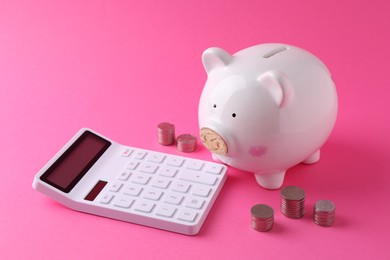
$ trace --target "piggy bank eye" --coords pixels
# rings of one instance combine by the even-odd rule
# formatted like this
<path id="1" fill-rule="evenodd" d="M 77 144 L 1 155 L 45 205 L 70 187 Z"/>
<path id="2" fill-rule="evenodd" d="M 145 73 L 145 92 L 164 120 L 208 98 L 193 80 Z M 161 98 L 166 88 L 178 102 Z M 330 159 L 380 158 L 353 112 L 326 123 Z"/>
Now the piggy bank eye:
<path id="1" fill-rule="evenodd" d="M 233 113 L 232 116 L 234 118 L 237 116 L 236 113 Z"/>
<path id="2" fill-rule="evenodd" d="M 214 103 L 213 108 L 216 108 L 218 106 L 215 104 Z"/>

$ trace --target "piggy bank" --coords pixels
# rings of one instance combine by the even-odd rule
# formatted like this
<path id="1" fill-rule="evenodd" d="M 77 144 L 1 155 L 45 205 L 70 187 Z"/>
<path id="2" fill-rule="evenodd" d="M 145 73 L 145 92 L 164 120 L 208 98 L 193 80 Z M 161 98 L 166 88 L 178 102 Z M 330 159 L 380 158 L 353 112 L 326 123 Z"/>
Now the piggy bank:
<path id="1" fill-rule="evenodd" d="M 337 114 L 337 94 L 331 75 L 325 65 L 317 58 L 307 51 L 290 45 L 282 44 L 262 44 L 239 51 L 234 56 L 219 48 L 209 48 L 202 54 L 202 61 L 208 77 L 201 95 L 199 105 L 199 116 L 200 138 L 205 147 L 211 151 L 213 159 L 241 170 L 254 173 L 257 183 L 261 186 L 268 189 L 278 189 L 283 183 L 284 177 L 287 169 L 299 163 L 311 164 L 320 160 L 320 149 L 330 134 L 334 126 Z"/>

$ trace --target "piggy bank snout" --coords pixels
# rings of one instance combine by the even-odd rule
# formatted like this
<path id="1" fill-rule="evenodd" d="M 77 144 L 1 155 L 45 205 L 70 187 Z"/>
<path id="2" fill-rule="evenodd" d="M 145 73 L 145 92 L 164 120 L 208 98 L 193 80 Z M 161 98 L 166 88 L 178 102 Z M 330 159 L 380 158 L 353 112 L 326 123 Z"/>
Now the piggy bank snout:
<path id="1" fill-rule="evenodd" d="M 228 147 L 227 144 L 223 138 L 216 132 L 209 128 L 203 127 L 205 128 L 201 128 L 200 133 L 200 137 L 201 141 L 205 147 L 213 153 L 220 155 L 226 155 L 228 151 Z"/>

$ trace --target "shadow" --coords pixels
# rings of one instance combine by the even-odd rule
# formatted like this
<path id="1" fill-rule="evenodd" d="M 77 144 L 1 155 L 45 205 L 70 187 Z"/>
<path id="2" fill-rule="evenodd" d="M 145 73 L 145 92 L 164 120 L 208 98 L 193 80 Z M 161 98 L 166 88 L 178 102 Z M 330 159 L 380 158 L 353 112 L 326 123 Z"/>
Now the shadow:
<path id="1" fill-rule="evenodd" d="M 281 234 L 286 232 L 287 231 L 285 226 L 281 225 L 280 223 L 275 220 L 273 226 L 271 230 L 268 231 L 271 232 L 274 234 Z"/>
<path id="2" fill-rule="evenodd" d="M 379 216 L 381 213 L 381 209 L 375 208 L 373 202 L 388 195 L 390 162 L 386 155 L 386 147 L 381 147 L 379 142 L 375 142 L 371 143 L 367 140 L 360 142 L 352 138 L 348 139 L 338 139 L 334 138 L 325 145 L 321 151 L 321 158 L 318 163 L 311 165 L 306 165 L 300 164 L 288 170 L 286 176 L 283 186 L 294 185 L 299 186 L 305 190 L 306 194 L 304 221 L 311 222 L 315 225 L 313 221 L 313 207 L 316 202 L 323 199 L 330 200 L 336 205 L 335 220 L 334 225 L 328 228 L 344 228 L 354 226 L 362 219 L 368 217 L 372 217 L 369 212 L 375 211 Z M 356 215 L 356 207 L 359 205 L 365 205 L 365 211 Z"/>
<path id="3" fill-rule="evenodd" d="M 224 209 L 229 208 L 229 203 L 228 199 L 230 195 L 231 190 L 236 186 L 239 181 L 238 177 L 229 173 L 235 170 L 230 168 L 228 170 L 228 177 L 225 182 L 225 183 L 220 192 L 212 207 L 199 232 L 195 237 L 200 237 L 212 232 L 214 226 L 224 218 L 223 213 Z"/>
<path id="4" fill-rule="evenodd" d="M 372 145 L 367 141 L 363 143 L 353 139 L 341 139 L 333 138 L 327 142 L 321 151 L 321 158 L 318 163 L 310 165 L 300 164 L 288 169 L 282 188 L 291 185 L 295 185 L 304 189 L 306 194 L 305 205 L 305 215 L 296 221 L 303 221 L 312 226 L 317 226 L 313 220 L 313 206 L 319 200 L 325 199 L 333 201 L 336 205 L 335 222 L 333 226 L 326 228 L 351 228 L 359 223 L 359 219 L 368 214 L 363 213 L 356 215 L 355 205 L 372 205 L 373 198 L 382 198 L 388 192 L 390 164 L 383 147 Z M 280 201 L 280 189 L 274 190 L 267 190 L 258 186 L 252 173 L 242 171 L 229 166 L 227 181 L 204 224 L 199 235 L 204 235 L 213 231 L 213 226 L 222 219 L 227 220 L 224 215 L 232 203 L 239 201 L 233 197 L 240 193 L 242 203 L 249 208 L 254 203 L 264 203 L 270 205 L 277 213 Z M 283 226 L 275 219 L 274 225 L 270 232 L 275 233 L 283 233 L 288 232 L 288 226 Z M 236 207 L 241 210 L 245 207 Z M 253 199 L 254 195 L 257 199 Z"/>
<path id="5" fill-rule="evenodd" d="M 334 138 L 325 145 L 321 151 L 321 158 L 318 163 L 311 165 L 300 164 L 288 169 L 283 186 L 292 185 L 302 186 L 307 191 L 322 194 L 327 194 L 331 197 L 336 197 L 345 196 L 348 198 L 355 198 L 362 197 L 362 192 L 378 193 L 386 189 L 389 182 L 388 174 L 390 167 L 389 161 L 385 154 L 378 147 L 352 140 L 338 140 Z"/>
<path id="6" fill-rule="evenodd" d="M 347 219 L 343 216 L 338 216 L 336 211 L 335 220 L 335 221 L 332 227 L 337 228 L 344 228 L 352 224 L 350 223 L 352 222 L 347 221 Z"/>

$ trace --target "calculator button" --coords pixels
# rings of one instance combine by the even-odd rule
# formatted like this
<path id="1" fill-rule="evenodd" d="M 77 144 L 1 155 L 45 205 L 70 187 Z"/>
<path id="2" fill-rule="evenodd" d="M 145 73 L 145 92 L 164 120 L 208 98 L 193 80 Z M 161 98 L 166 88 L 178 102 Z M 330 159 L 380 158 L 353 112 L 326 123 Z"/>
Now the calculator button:
<path id="1" fill-rule="evenodd" d="M 147 173 L 154 174 L 156 171 L 158 167 L 157 165 L 149 163 L 145 163 L 141 165 L 140 170 L 141 171 Z"/>
<path id="2" fill-rule="evenodd" d="M 100 200 L 100 203 L 105 204 L 109 204 L 112 199 L 113 199 L 114 195 L 110 193 L 105 194 Z"/>
<path id="3" fill-rule="evenodd" d="M 210 185 L 214 185 L 217 179 L 217 177 L 206 174 L 202 172 L 199 172 L 193 171 L 184 170 L 180 172 L 179 179 L 180 179 L 197 183 Z"/>
<path id="4" fill-rule="evenodd" d="M 115 199 L 115 200 L 113 204 L 115 206 L 123 208 L 130 208 L 130 207 L 134 201 L 135 200 L 127 196 L 122 196 Z"/>
<path id="5" fill-rule="evenodd" d="M 195 231 L 198 231 L 211 207 L 226 176 L 226 166 L 215 163 L 169 154 L 130 147 L 123 147 L 128 149 L 123 167 L 103 191 L 96 199 L 97 203 L 104 207 L 119 211 L 123 214 L 127 212 L 139 221 L 158 228 L 160 221 L 167 223 L 174 223 L 179 226 L 194 225 Z"/>
<path id="6" fill-rule="evenodd" d="M 150 179 L 150 176 L 143 175 L 137 174 L 136 176 L 135 174 L 131 180 L 132 182 L 137 184 L 146 185 Z"/>
<path id="7" fill-rule="evenodd" d="M 123 191 L 124 194 L 134 196 L 139 196 L 140 192 L 141 194 L 142 189 L 141 187 L 134 185 L 130 184 L 128 185 L 127 185 Z"/>
<path id="8" fill-rule="evenodd" d="M 157 201 L 159 200 L 163 193 L 162 191 L 154 189 L 150 189 L 146 190 L 143 194 L 143 198 Z"/>
<path id="9" fill-rule="evenodd" d="M 185 160 L 179 157 L 176 157 L 172 156 L 174 157 L 169 157 L 166 163 L 167 163 L 167 165 L 178 167 L 182 167 L 180 166 L 182 165 L 184 161 Z"/>
<path id="10" fill-rule="evenodd" d="M 131 171 L 122 171 L 124 172 L 120 172 L 122 173 L 120 174 L 118 179 L 123 181 L 127 181 L 130 175 L 131 175 Z"/>
<path id="11" fill-rule="evenodd" d="M 132 170 L 133 170 L 138 166 L 139 162 L 135 161 L 130 161 L 127 165 L 127 169 Z"/>
<path id="12" fill-rule="evenodd" d="M 148 152 L 144 151 L 138 150 L 140 151 L 135 151 L 134 155 L 133 156 L 134 159 L 143 160 L 147 153 Z"/>
<path id="13" fill-rule="evenodd" d="M 174 214 L 176 210 L 176 208 L 168 205 L 161 205 L 163 206 L 159 206 L 156 211 L 156 215 L 162 216 L 170 218 L 173 217 Z"/>
<path id="14" fill-rule="evenodd" d="M 159 169 L 158 173 L 163 176 L 173 178 L 176 174 L 178 170 L 177 168 L 170 166 L 165 166 L 167 165 L 163 166 Z"/>
<path id="15" fill-rule="evenodd" d="M 200 171 L 203 166 L 203 162 L 200 161 L 188 160 L 185 165 L 187 169 L 196 170 Z"/>
<path id="16" fill-rule="evenodd" d="M 122 150 L 121 155 L 121 156 L 125 157 L 129 157 L 133 150 L 129 148 L 126 148 Z"/>
<path id="17" fill-rule="evenodd" d="M 118 192 L 123 185 L 123 184 L 119 182 L 116 182 L 112 184 L 109 190 L 113 192 Z"/>
<path id="18" fill-rule="evenodd" d="M 179 212 L 178 216 L 178 219 L 181 220 L 189 222 L 194 222 L 196 217 L 198 213 L 192 210 L 188 209 L 183 209 Z"/>
<path id="19" fill-rule="evenodd" d="M 152 186 L 157 188 L 166 189 L 169 185 L 171 181 L 165 178 L 161 178 L 155 177 L 157 178 L 153 179 L 151 184 Z"/>
<path id="20" fill-rule="evenodd" d="M 201 185 L 197 185 L 193 187 L 191 191 L 192 194 L 198 196 L 204 197 L 208 197 L 211 191 L 211 188 L 206 186 Z"/>
<path id="21" fill-rule="evenodd" d="M 137 202 L 134 209 L 141 212 L 150 213 L 153 209 L 155 205 L 153 202 L 149 201 L 146 201 L 142 200 Z"/>
<path id="22" fill-rule="evenodd" d="M 175 182 L 172 186 L 172 190 L 175 191 L 181 192 L 186 194 L 189 189 L 191 185 L 187 183 L 183 182 Z"/>
<path id="23" fill-rule="evenodd" d="M 155 151 L 122 145 L 108 139 L 102 143 L 110 145 L 108 152 L 114 152 L 114 158 L 109 154 L 100 160 L 98 165 L 91 168 L 89 172 L 97 178 L 85 187 L 80 187 L 80 203 L 85 203 L 85 212 L 87 212 L 112 218 L 189 235 L 197 234 L 212 208 L 218 196 L 227 177 L 227 166 L 214 162 L 190 158 L 182 154 L 173 155 L 163 152 Z M 86 130 L 82 130 L 74 138 L 81 141 Z M 88 136 L 96 134 L 91 131 Z M 86 146 L 94 144 L 85 142 Z M 107 139 L 102 136 L 97 139 Z M 38 174 L 36 180 L 40 181 Z"/>
<path id="24" fill-rule="evenodd" d="M 165 155 L 157 153 L 151 153 L 150 155 L 149 153 L 148 160 L 148 161 L 156 163 L 162 163 L 165 158 Z"/>
<path id="25" fill-rule="evenodd" d="M 178 205 L 180 204 L 184 197 L 183 195 L 175 193 L 170 193 L 166 195 L 164 199 L 164 202 L 171 204 Z"/>
<path id="26" fill-rule="evenodd" d="M 205 170 L 206 172 L 219 175 L 221 172 L 223 168 L 222 165 L 214 164 L 207 164 L 205 168 Z"/>
<path id="27" fill-rule="evenodd" d="M 185 202 L 185 206 L 191 208 L 197 209 L 201 209 L 205 201 L 204 200 L 197 197 L 188 197 L 186 201 Z"/>

